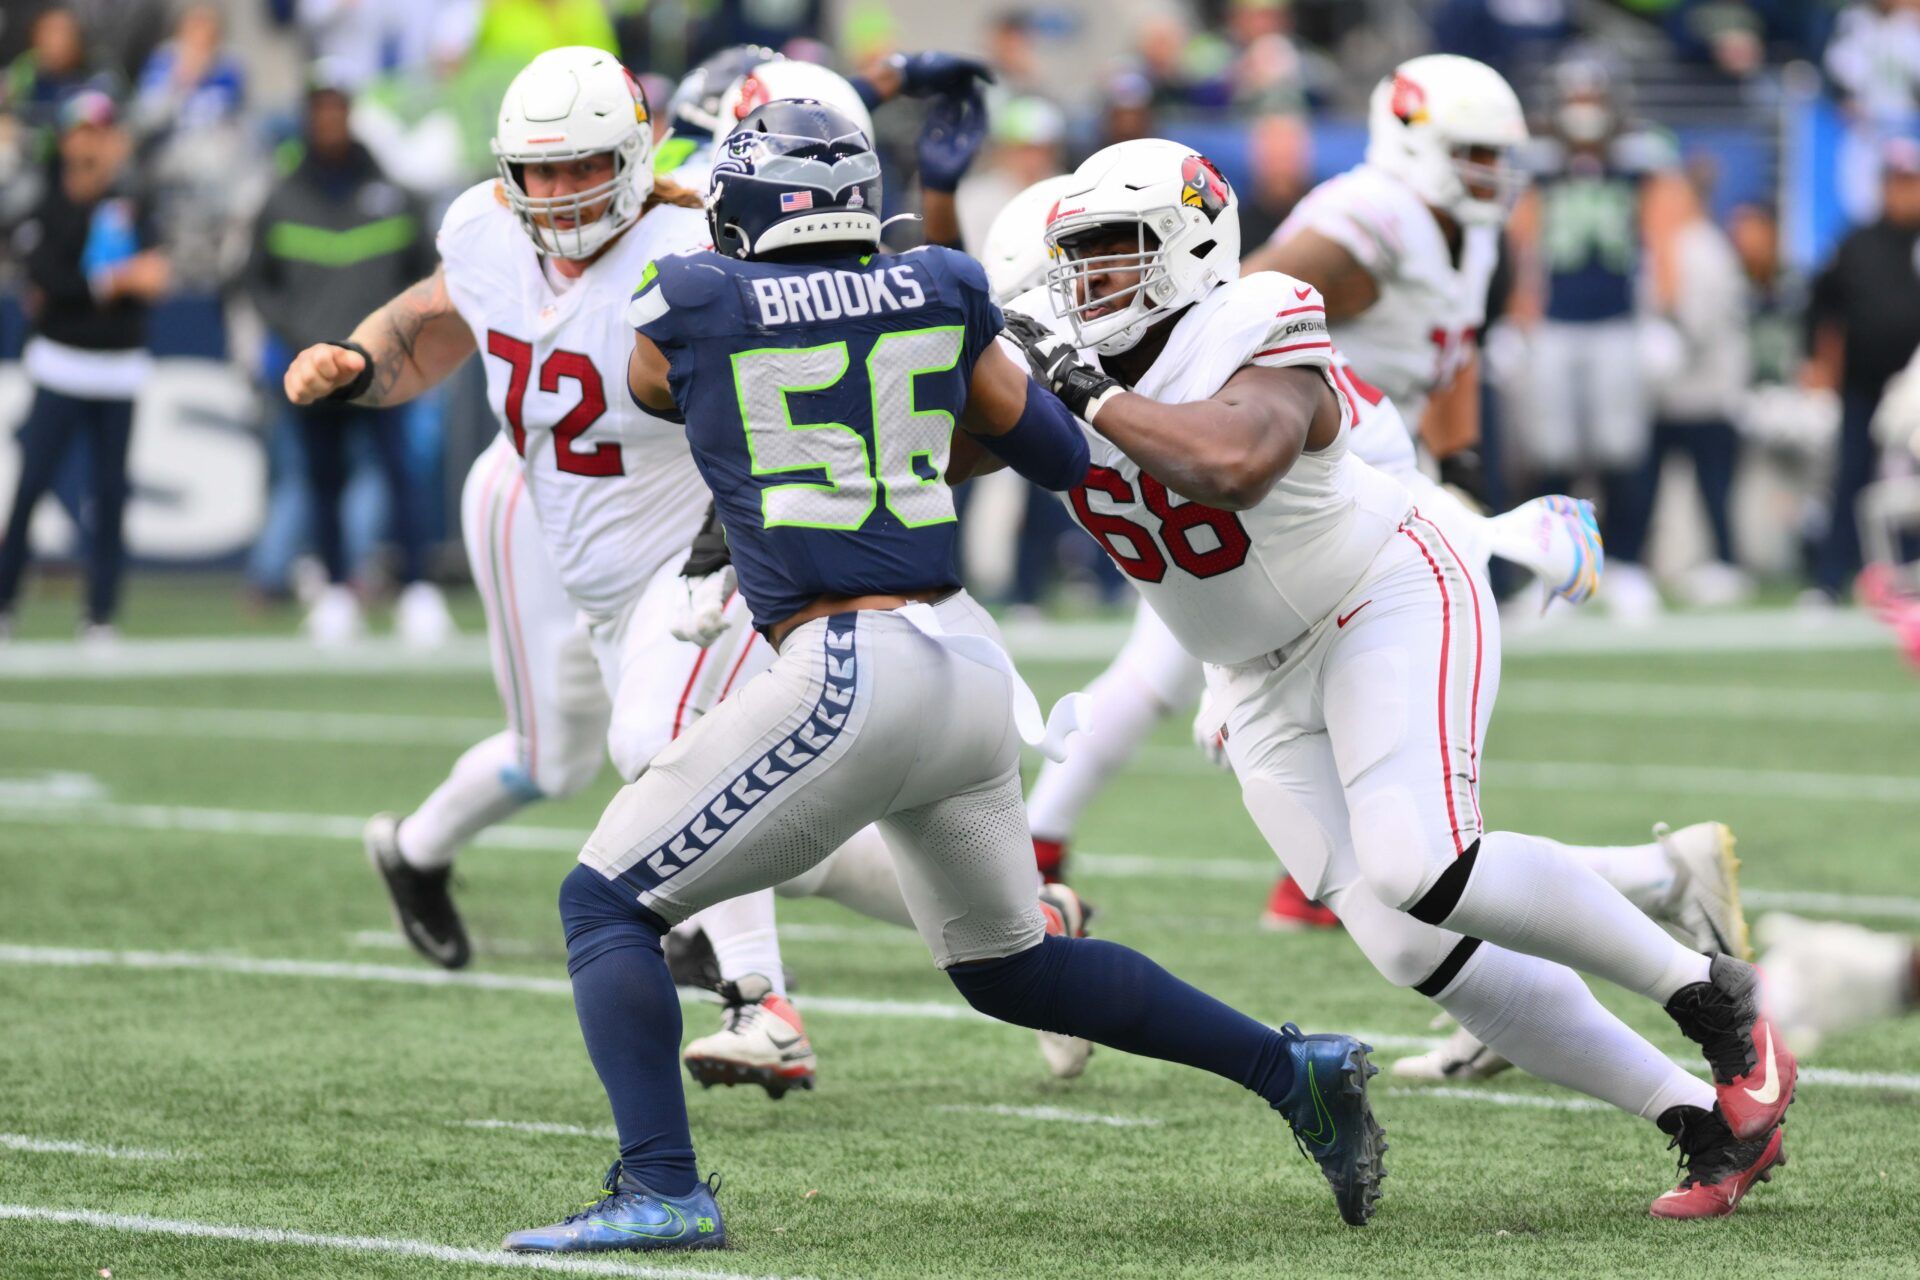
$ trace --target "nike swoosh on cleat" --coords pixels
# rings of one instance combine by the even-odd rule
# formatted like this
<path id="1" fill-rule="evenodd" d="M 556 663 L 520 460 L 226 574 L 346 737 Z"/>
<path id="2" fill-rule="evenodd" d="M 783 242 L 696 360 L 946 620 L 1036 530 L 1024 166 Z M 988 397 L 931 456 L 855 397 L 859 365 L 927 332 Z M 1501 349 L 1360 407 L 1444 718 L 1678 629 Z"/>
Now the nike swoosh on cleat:
<path id="1" fill-rule="evenodd" d="M 1752 1100 L 1764 1106 L 1771 1106 L 1779 1097 L 1779 1083 L 1777 1067 L 1774 1056 L 1773 1035 L 1770 1023 L 1766 1023 L 1766 1043 L 1763 1057 L 1766 1073 L 1762 1087 L 1758 1089 L 1749 1087 L 1744 1090 Z"/>
<path id="2" fill-rule="evenodd" d="M 1372 602 L 1370 598 L 1343 616 L 1336 616 L 1336 622 L 1337 628 L 1343 628 L 1360 611 Z"/>
<path id="3" fill-rule="evenodd" d="M 686 1223 L 683 1216 L 674 1206 L 662 1204 L 662 1208 L 672 1215 L 674 1221 L 655 1227 L 621 1224 L 598 1218 L 592 1220 L 592 1225 L 605 1228 L 628 1235 L 665 1239 L 685 1233 Z"/>
<path id="4" fill-rule="evenodd" d="M 1316 1127 L 1313 1133 L 1302 1133 L 1303 1140 L 1322 1146 L 1330 1145 L 1337 1136 L 1337 1128 L 1317 1086 L 1317 1077 L 1313 1065 L 1308 1064 L 1310 1090 L 1316 1110 Z"/>

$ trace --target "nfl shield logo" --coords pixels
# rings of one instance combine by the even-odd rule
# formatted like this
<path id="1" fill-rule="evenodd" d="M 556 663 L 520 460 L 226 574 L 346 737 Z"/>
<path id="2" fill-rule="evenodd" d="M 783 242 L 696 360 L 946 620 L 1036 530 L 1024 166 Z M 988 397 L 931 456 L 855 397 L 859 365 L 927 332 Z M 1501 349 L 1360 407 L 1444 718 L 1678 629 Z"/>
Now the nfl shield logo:
<path id="1" fill-rule="evenodd" d="M 798 192 L 785 192 L 780 195 L 780 207 L 783 212 L 789 212 L 813 208 L 813 197 L 811 192 L 807 191 Z"/>

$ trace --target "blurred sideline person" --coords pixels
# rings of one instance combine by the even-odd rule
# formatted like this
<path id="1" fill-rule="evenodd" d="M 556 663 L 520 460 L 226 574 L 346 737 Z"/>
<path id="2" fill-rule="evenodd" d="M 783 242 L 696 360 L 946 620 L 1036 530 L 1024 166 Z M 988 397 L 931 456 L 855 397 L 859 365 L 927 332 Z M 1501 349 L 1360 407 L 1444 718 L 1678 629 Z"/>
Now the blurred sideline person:
<path id="1" fill-rule="evenodd" d="M 1840 440 L 1826 533 L 1816 552 L 1815 586 L 1830 602 L 1843 600 L 1862 564 L 1857 508 L 1861 491 L 1877 476 L 1881 455 L 1870 425 L 1884 389 L 1920 347 L 1920 137 L 1906 136 L 1887 141 L 1882 148 L 1882 199 L 1879 220 L 1849 232 L 1815 282 L 1808 320 L 1812 331 L 1810 374 L 1816 385 L 1839 389 L 1842 405 Z"/>
<path id="2" fill-rule="evenodd" d="M 1069 501 L 1182 645 L 1201 656 L 1246 810 L 1303 888 L 1329 902 L 1365 956 L 1390 981 L 1428 996 L 1527 1070 L 1654 1122 L 1681 1149 L 1685 1178 L 1650 1207 L 1661 1218 L 1723 1217 L 1781 1159 L 1795 1064 L 1761 1013 L 1758 973 L 1733 954 L 1703 955 L 1669 937 L 1586 864 L 1591 860 L 1550 839 L 1487 829 L 1478 798 L 1480 751 L 1500 682 L 1499 620 L 1474 562 L 1458 553 L 1447 524 L 1424 515 L 1406 487 L 1352 455 L 1367 418 L 1381 409 L 1332 344 L 1318 291 L 1279 272 L 1240 273 L 1236 196 L 1211 163 L 1171 140 L 1140 140 L 1098 152 L 1077 170 L 1045 233 L 1055 258 L 1046 289 L 1016 301 L 1007 326 L 1039 376 L 1081 419 L 1094 463 Z M 1710 1062 L 1712 1086 L 1689 1075 L 1596 1002 L 1575 967 L 1661 1004 Z"/>
<path id="3" fill-rule="evenodd" d="M 566 48 L 536 58 L 508 91 L 496 140 L 500 176 L 470 189 L 450 210 L 440 235 L 441 267 L 354 329 L 386 381 L 363 378 L 365 355 L 334 342 L 310 347 L 288 372 L 288 394 L 297 401 L 346 388 L 362 400 L 389 403 L 421 393 L 478 349 L 486 351 L 489 395 L 504 431 L 474 464 L 463 491 L 463 534 L 487 618 L 495 678 L 509 726 L 464 753 L 445 782 L 409 815 L 378 814 L 366 826 L 366 847 L 387 888 L 401 932 L 427 958 L 449 969 L 467 965 L 473 949 L 448 887 L 459 848 L 530 802 L 581 790 L 596 776 L 603 749 L 623 779 L 638 777 L 654 756 L 773 659 L 770 649 L 744 622 L 744 601 L 681 573 L 709 570 L 693 552 L 706 498 L 679 430 L 605 385 L 632 342 L 621 316 L 629 290 L 653 256 L 706 243 L 689 181 L 703 180 L 711 154 L 698 150 L 670 177 L 653 177 L 653 132 L 643 97 L 610 54 Z M 815 1059 L 796 1008 L 787 1000 L 771 895 L 763 892 L 717 904 L 698 915 L 727 1004 L 719 1032 L 688 1045 L 687 1066 L 703 1084 L 760 1084 L 773 1096 L 814 1083 Z M 782 892 L 828 898 L 901 926 L 910 922 L 884 843 L 867 830 Z M 721 94 L 720 113 L 784 80 L 806 82 L 864 116 L 860 98 L 844 80 L 813 64 L 788 63 L 742 94 L 751 72 Z M 1041 1041 L 1052 1071 L 1069 1076 L 1084 1068 L 1088 1047 L 1062 1038 Z M 533 118 L 572 77 L 588 85 L 561 128 Z M 1043 908 L 1056 930 L 1080 930 L 1078 899 L 1061 892 Z"/>
<path id="4" fill-rule="evenodd" d="M 1534 191 L 1516 209 L 1513 231 L 1517 270 L 1516 319 L 1531 324 L 1531 416 L 1518 440 L 1543 491 L 1566 493 L 1591 473 L 1599 485 L 1599 520 L 1611 561 L 1602 603 L 1623 620 L 1642 621 L 1658 613 L 1662 602 L 1634 547 L 1614 527 L 1631 516 L 1651 441 L 1650 389 L 1644 380 L 1637 296 L 1642 262 L 1642 190 L 1667 155 L 1650 137 L 1627 130 L 1610 70 L 1597 59 L 1577 56 L 1554 68 L 1551 131 L 1542 143 Z"/>
<path id="5" fill-rule="evenodd" d="M 320 81 L 306 93 L 302 156 L 294 169 L 274 185 L 255 222 L 247 273 L 248 294 L 274 337 L 290 351 L 299 351 L 330 334 L 341 333 L 397 290 L 429 273 L 434 263 L 422 206 L 387 177 L 347 129 L 350 103 L 342 88 Z M 365 625 L 342 530 L 342 503 L 350 477 L 350 433 L 361 433 L 372 445 L 390 494 L 390 520 L 398 550 L 395 625 L 404 642 L 416 647 L 435 648 L 453 635 L 453 623 L 440 591 L 424 579 L 427 542 L 408 454 L 406 416 L 382 406 L 323 403 L 286 408 L 297 424 L 306 459 L 314 540 L 329 583 L 308 614 L 307 631 L 318 645 L 341 645 L 358 638 Z"/>
<path id="6" fill-rule="evenodd" d="M 1655 422 L 1640 486 L 1632 493 L 1631 508 L 1616 522 L 1618 545 L 1610 544 L 1624 559 L 1640 563 L 1654 512 L 1664 460 L 1669 453 L 1682 452 L 1690 460 L 1710 533 L 1709 558 L 1687 570 L 1677 585 L 1688 602 L 1709 607 L 1739 604 L 1750 597 L 1754 586 L 1740 566 L 1732 531 L 1732 488 L 1739 462 L 1739 437 L 1734 421 L 1743 406 L 1751 378 L 1749 331 L 1751 304 L 1743 265 L 1727 234 L 1712 221 L 1692 183 L 1676 182 L 1662 185 L 1657 198 L 1671 202 L 1674 228 L 1661 253 L 1655 289 L 1661 321 L 1678 341 L 1677 371 L 1659 380 L 1653 389 Z"/>
<path id="7" fill-rule="evenodd" d="M 29 530 L 34 508 L 53 486 L 69 447 L 84 436 L 92 470 L 85 516 L 91 543 L 81 635 L 86 642 L 112 642 L 124 560 L 123 515 L 128 496 L 127 467 L 135 400 L 150 373 L 145 327 L 150 303 L 167 290 L 171 274 L 142 201 L 127 184 L 130 142 L 119 125 L 114 104 L 105 94 L 86 89 L 62 106 L 56 172 L 31 215 L 15 235 L 25 263 L 30 333 L 22 360 L 35 394 L 19 433 L 20 471 L 0 551 L 0 640 L 11 632 L 11 615 L 30 556 Z"/>

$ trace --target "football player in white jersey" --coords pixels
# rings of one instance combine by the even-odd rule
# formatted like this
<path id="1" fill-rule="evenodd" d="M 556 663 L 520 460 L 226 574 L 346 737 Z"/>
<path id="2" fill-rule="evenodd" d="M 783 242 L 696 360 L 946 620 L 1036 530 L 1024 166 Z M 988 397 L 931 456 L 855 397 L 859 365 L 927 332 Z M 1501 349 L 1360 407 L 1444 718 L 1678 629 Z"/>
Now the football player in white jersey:
<path id="1" fill-rule="evenodd" d="M 1278 253 L 1297 259 L 1289 273 L 1345 300 L 1327 304 L 1338 351 L 1357 365 L 1345 373 L 1356 409 L 1354 454 L 1407 484 L 1463 550 L 1483 561 L 1490 552 L 1530 568 L 1569 602 L 1582 602 L 1597 584 L 1602 556 L 1589 510 L 1567 498 L 1542 498 L 1491 520 L 1481 520 L 1418 470 L 1403 406 L 1426 404 L 1429 391 L 1440 385 L 1455 438 L 1477 439 L 1477 394 L 1447 379 L 1457 367 L 1471 377 L 1474 334 L 1480 323 L 1511 182 L 1498 155 L 1526 135 L 1518 104 L 1499 74 L 1472 60 L 1442 56 L 1409 61 L 1376 91 L 1369 163 L 1318 187 L 1269 245 L 1245 259 L 1249 272 Z M 1162 718 L 1192 705 L 1203 687 L 1199 664 L 1144 607 L 1114 664 L 1090 685 L 1092 732 L 1066 762 L 1044 766 L 1028 799 L 1042 875 L 1058 876 L 1078 817 Z M 1748 956 L 1730 835 L 1720 823 L 1705 823 L 1658 835 L 1651 843 L 1607 850 L 1594 867 L 1646 911 L 1697 944 Z M 1049 264 L 1041 231 L 1062 179 L 1052 179 L 1008 205 L 990 234 L 982 256 L 1004 300 L 1033 286 Z M 1395 1064 L 1405 1074 L 1491 1074 L 1506 1065 L 1463 1035 L 1441 1051 Z M 1332 912 L 1312 902 L 1284 875 L 1270 896 L 1263 923 L 1279 928 L 1338 924 Z M 1203 705 L 1195 735 L 1217 760 L 1217 718 Z M 1454 153 L 1478 145 L 1489 154 L 1457 166 Z M 1424 118 L 1410 125 L 1397 112 L 1419 101 Z M 1464 412 L 1473 434 L 1461 438 L 1457 418 Z M 1459 263 L 1450 256 L 1449 233 L 1459 241 Z"/>
<path id="2" fill-rule="evenodd" d="M 1455 55 L 1428 55 L 1403 62 L 1371 95 L 1366 162 L 1316 187 L 1242 268 L 1276 270 L 1318 287 L 1337 348 L 1398 405 L 1437 464 L 1445 489 L 1419 471 L 1405 433 L 1383 433 L 1381 421 L 1358 423 L 1353 444 L 1358 455 L 1408 484 L 1421 506 L 1482 569 L 1490 553 L 1538 574 L 1548 593 L 1578 604 L 1598 589 L 1603 554 L 1590 505 L 1560 495 L 1538 498 L 1494 519 L 1481 519 L 1455 497 L 1481 498 L 1477 344 L 1504 225 L 1526 182 L 1512 160 L 1529 137 L 1520 105 L 1508 83 L 1489 65 Z M 1696 946 L 1751 958 L 1739 901 L 1732 835 L 1719 823 L 1701 823 L 1672 832 L 1660 827 L 1651 843 L 1607 851 L 1594 868 L 1637 904 Z M 1446 1079 L 1485 1078 L 1507 1065 L 1463 1031 L 1433 1052 L 1395 1063 L 1398 1074 Z M 1264 921 L 1274 928 L 1332 924 L 1332 917 L 1283 876 L 1270 896 Z"/>
<path id="3" fill-rule="evenodd" d="M 387 887 L 402 934 L 426 957 L 451 969 L 468 963 L 472 948 L 448 890 L 451 862 L 465 842 L 535 799 L 573 794 L 595 778 L 604 742 L 622 778 L 632 779 L 660 749 L 772 660 L 730 592 L 691 598 L 682 571 L 708 501 L 679 429 L 606 392 L 603 371 L 624 361 L 632 340 L 622 318 L 632 284 L 654 256 L 706 243 L 707 232 L 691 190 L 706 183 L 707 149 L 657 184 L 647 164 L 654 140 L 643 102 L 616 61 L 596 50 L 564 49 L 537 58 L 508 91 L 497 142 L 502 175 L 456 200 L 441 229 L 442 270 L 363 323 L 351 341 L 374 356 L 328 344 L 305 353 L 286 384 L 295 398 L 347 390 L 370 367 L 361 395 L 397 402 L 435 383 L 475 349 L 489 353 L 489 397 L 506 431 L 472 466 L 463 494 L 463 534 L 487 618 L 494 672 L 509 727 L 465 752 L 444 783 L 405 819 L 379 814 L 367 824 L 366 848 Z M 688 1069 L 704 1084 L 760 1083 L 773 1096 L 812 1085 L 816 1060 L 785 989 L 770 891 L 709 907 L 691 922 L 704 929 L 726 1003 L 721 1030 L 687 1046 Z M 862 832 L 827 861 L 779 890 L 785 896 L 821 896 L 903 927 L 911 923 L 886 849 L 876 833 Z M 785 63 L 797 86 L 828 95 L 865 120 L 855 90 L 822 67 Z M 1077 1075 L 1091 1049 L 1082 1041 L 1043 1035 L 1041 1045 L 1055 1075 Z M 1082 933 L 1085 909 L 1069 894 L 1056 892 L 1042 905 L 1052 929 Z M 582 87 L 568 111 L 541 100 Z"/>
<path id="4" fill-rule="evenodd" d="M 1008 324 L 1039 375 L 1085 422 L 1093 457 L 1086 483 L 1068 494 L 1075 519 L 1101 540 L 1184 648 L 1207 662 L 1207 683 L 1224 716 L 1224 744 L 1250 814 L 1291 873 L 1336 911 L 1363 952 L 1388 979 L 1426 994 L 1521 1067 L 1655 1121 L 1681 1148 L 1688 1175 L 1652 1206 L 1656 1217 L 1720 1216 L 1778 1162 L 1796 1063 L 1761 1013 L 1757 971 L 1736 956 L 1699 954 L 1670 937 L 1560 843 L 1484 828 L 1478 793 L 1480 749 L 1499 681 L 1498 617 L 1479 572 L 1401 484 L 1351 455 L 1358 396 L 1336 360 L 1318 290 L 1278 272 L 1239 276 L 1237 200 L 1212 164 L 1178 143 L 1151 139 L 1114 145 L 1085 161 L 1051 215 L 1046 240 L 1057 256 L 1046 295 L 1028 295 Z M 1603 1008 L 1575 974 L 1576 967 L 1658 1001 L 1706 1054 L 1714 1083 L 1699 1082 Z"/>

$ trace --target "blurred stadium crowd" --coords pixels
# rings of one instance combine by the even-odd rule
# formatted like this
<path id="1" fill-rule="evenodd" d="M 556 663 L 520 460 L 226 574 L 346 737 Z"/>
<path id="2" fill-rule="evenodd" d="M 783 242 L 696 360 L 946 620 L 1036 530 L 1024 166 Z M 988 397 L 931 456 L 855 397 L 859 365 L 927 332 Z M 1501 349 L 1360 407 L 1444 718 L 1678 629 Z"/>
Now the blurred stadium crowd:
<path id="1" fill-rule="evenodd" d="M 969 248 L 1012 194 L 1116 140 L 1171 135 L 1211 154 L 1241 193 L 1245 245 L 1259 246 L 1314 183 L 1360 160 L 1367 92 L 1401 58 L 1433 50 L 1476 56 L 1507 74 L 1534 118 L 1533 188 L 1514 219 L 1481 341 L 1485 487 L 1496 509 L 1543 491 L 1582 492 L 1601 503 L 1610 564 L 1601 602 L 1622 620 L 1646 620 L 1669 600 L 1724 607 L 1771 585 L 1818 609 L 1848 600 L 1866 552 L 1894 555 L 1897 503 L 1873 484 L 1916 467 L 1894 382 L 1920 345 L 1920 0 L 1128 0 L 1007 7 L 813 0 L 248 0 L 179 4 L 163 0 L 7 0 L 0 23 L 0 433 L 0 512 L 12 511 L 0 557 L 0 627 L 16 598 L 27 546 L 94 565 L 83 628 L 113 623 L 124 503 L 129 554 L 152 563 L 241 565 L 260 604 L 396 593 L 402 635 L 430 645 L 451 627 L 434 583 L 463 575 L 451 493 L 493 431 L 477 369 L 416 406 L 296 414 L 277 392 L 289 351 L 341 333 L 431 266 L 436 218 L 455 194 L 494 171 L 488 141 L 503 86 L 538 51 L 570 43 L 615 49 L 642 80 L 660 118 L 677 78 L 721 47 L 749 41 L 856 73 L 937 31 L 996 67 L 988 144 L 956 196 Z M 975 591 L 1018 608 L 1121 602 L 1114 568 L 1053 502 L 998 477 L 970 497 L 965 543 Z M 917 105 L 903 101 L 877 116 L 893 207 L 910 209 Z M 125 360 L 67 363 L 60 327 L 112 322 L 127 334 Z M 78 235 L 85 277 L 52 284 L 35 257 Z M 354 608 L 311 618 L 321 639 L 350 639 L 360 625 Z M 43 490 L 60 497 L 28 511 L 18 499 Z"/>

